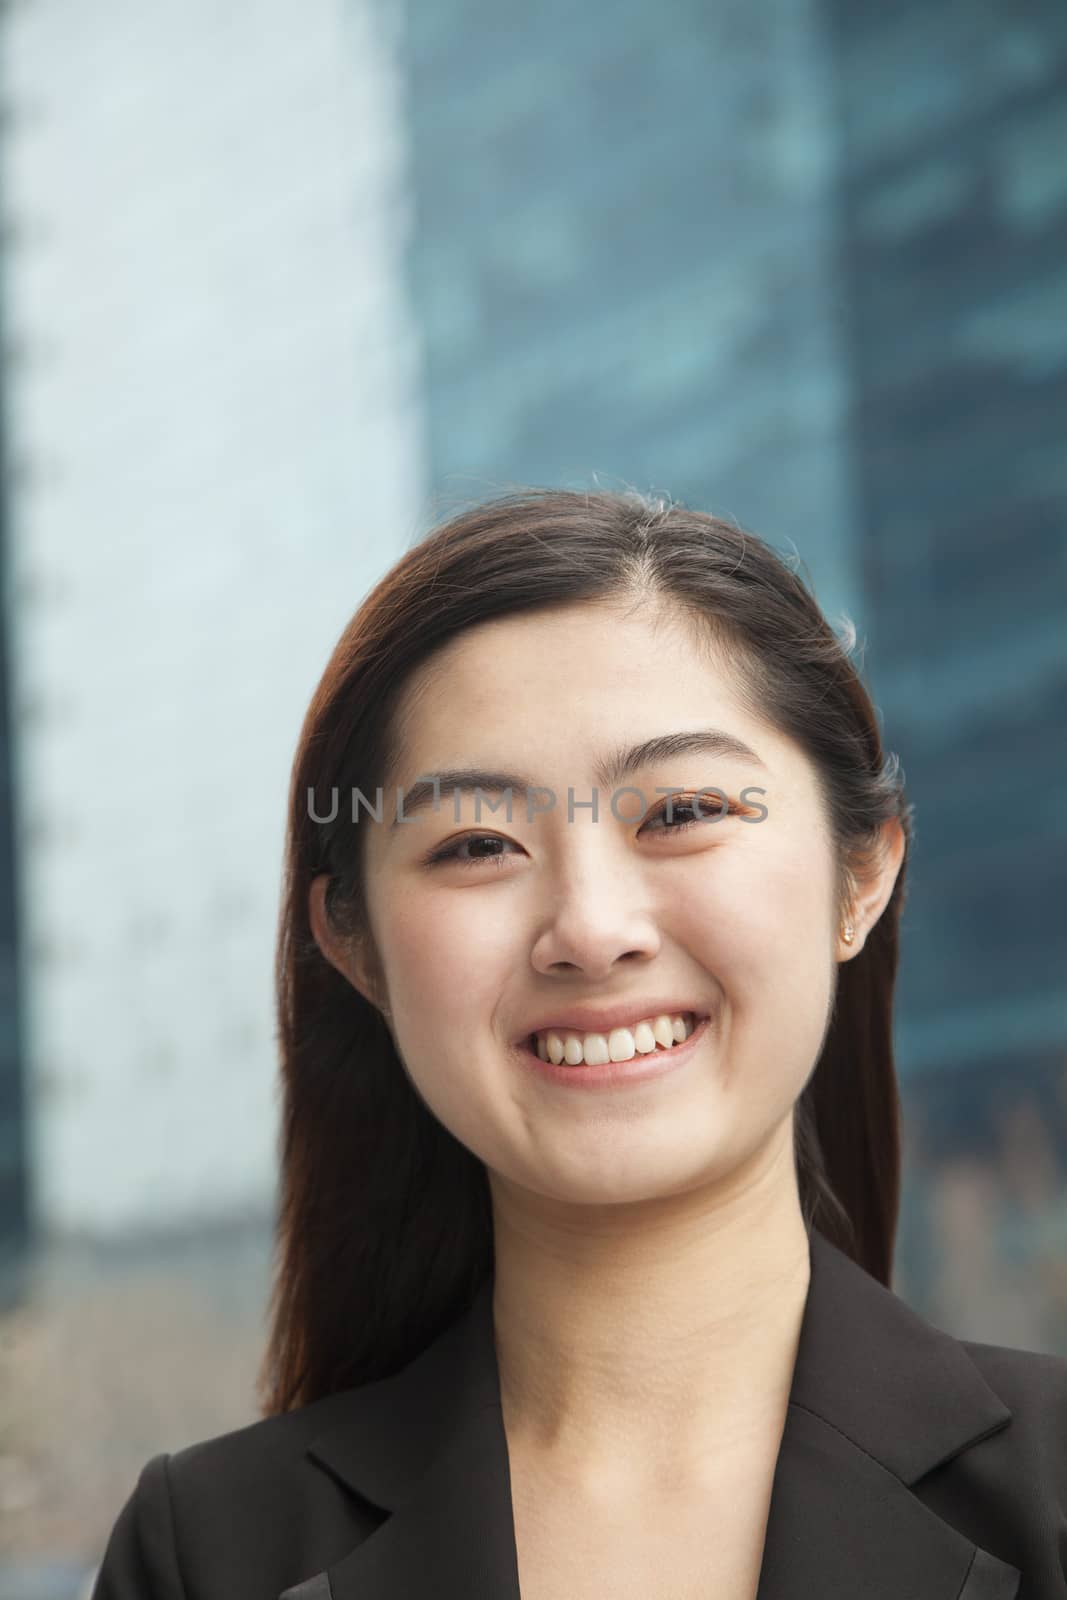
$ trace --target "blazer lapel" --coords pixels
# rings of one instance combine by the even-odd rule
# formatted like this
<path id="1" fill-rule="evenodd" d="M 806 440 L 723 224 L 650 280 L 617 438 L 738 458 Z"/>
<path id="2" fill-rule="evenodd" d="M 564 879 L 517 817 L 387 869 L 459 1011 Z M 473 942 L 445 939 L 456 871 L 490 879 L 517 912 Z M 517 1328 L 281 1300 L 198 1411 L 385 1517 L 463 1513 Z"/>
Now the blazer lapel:
<path id="1" fill-rule="evenodd" d="M 389 1513 L 388 1518 L 343 1559 L 326 1570 L 329 1590 L 292 1591 L 292 1600 L 503 1600 L 520 1600 L 506 1437 L 503 1426 L 492 1318 L 492 1278 L 485 1282 L 468 1310 L 412 1363 L 395 1376 L 348 1392 L 345 1418 L 308 1446 L 310 1455 L 361 1496 Z"/>
<path id="2" fill-rule="evenodd" d="M 757 1600 L 854 1600 L 1015 1600 L 1019 1570 L 983 1549 L 924 1505 L 912 1488 L 925 1473 L 1010 1423 L 1011 1414 L 955 1340 L 930 1325 L 812 1228 L 811 1274 L 787 1416 L 775 1472 Z M 314 1461 L 386 1514 L 382 1522 L 340 1561 L 284 1594 L 290 1600 L 520 1600 L 507 1446 L 500 1400 L 489 1278 L 465 1313 L 401 1373 L 337 1396 L 338 1418 L 307 1448 Z M 709 1539 L 715 1538 L 715 1512 L 711 1507 Z"/>
<path id="3" fill-rule="evenodd" d="M 1020 1579 L 1020 1570 L 979 1547 L 927 1507 L 913 1489 L 924 1474 L 1009 1424 L 1012 1414 L 987 1383 L 957 1340 L 926 1322 L 814 1229 L 810 1230 L 811 1277 L 769 1514 L 757 1600 L 799 1600 L 813 1594 L 833 1597 L 860 1594 L 874 1600 L 1014 1600 Z"/>

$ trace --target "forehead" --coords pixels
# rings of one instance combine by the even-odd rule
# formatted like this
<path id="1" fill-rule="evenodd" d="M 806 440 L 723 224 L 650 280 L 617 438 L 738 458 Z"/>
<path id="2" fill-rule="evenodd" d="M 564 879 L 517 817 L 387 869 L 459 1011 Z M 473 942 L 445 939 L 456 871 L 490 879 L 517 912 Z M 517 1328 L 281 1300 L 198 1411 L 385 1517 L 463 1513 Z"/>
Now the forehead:
<path id="1" fill-rule="evenodd" d="M 550 693 L 563 697 L 556 704 L 576 711 L 594 690 L 605 705 L 648 684 L 652 689 L 680 665 L 688 672 L 709 672 L 708 646 L 692 623 L 680 615 L 670 616 L 661 604 L 643 609 L 602 601 L 561 606 L 482 622 L 453 639 L 418 669 L 410 681 L 407 710 L 414 713 L 421 704 L 426 716 L 461 715 L 473 704 L 492 705 L 504 698 L 533 713 Z"/>
<path id="2" fill-rule="evenodd" d="M 452 640 L 417 670 L 401 697 L 394 723 L 394 776 L 399 783 L 411 782 L 416 774 L 465 764 L 502 765 L 528 773 L 541 766 L 545 783 L 568 765 L 577 784 L 590 775 L 602 759 L 635 742 L 668 733 L 714 727 L 744 743 L 761 758 L 751 782 L 766 781 L 766 774 L 803 783 L 808 764 L 801 751 L 762 716 L 740 652 L 709 642 L 690 619 L 661 605 L 644 608 L 631 602 L 573 604 L 478 624 Z"/>

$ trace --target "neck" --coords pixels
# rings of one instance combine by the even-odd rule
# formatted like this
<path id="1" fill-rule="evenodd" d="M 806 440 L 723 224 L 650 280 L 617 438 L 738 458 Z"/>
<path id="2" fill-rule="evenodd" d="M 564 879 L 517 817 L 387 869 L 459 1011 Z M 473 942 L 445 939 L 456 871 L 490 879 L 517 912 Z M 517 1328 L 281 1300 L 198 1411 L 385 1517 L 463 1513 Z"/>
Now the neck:
<path id="1" fill-rule="evenodd" d="M 508 1450 L 550 1465 L 557 1478 L 578 1484 L 633 1483 L 655 1479 L 704 1478 L 719 1464 L 782 1433 L 810 1276 L 809 1242 L 800 1207 L 793 1160 L 790 1118 L 773 1141 L 725 1186 L 708 1185 L 653 1201 L 582 1206 L 549 1200 L 492 1178 L 495 1252 L 493 1315 Z"/>

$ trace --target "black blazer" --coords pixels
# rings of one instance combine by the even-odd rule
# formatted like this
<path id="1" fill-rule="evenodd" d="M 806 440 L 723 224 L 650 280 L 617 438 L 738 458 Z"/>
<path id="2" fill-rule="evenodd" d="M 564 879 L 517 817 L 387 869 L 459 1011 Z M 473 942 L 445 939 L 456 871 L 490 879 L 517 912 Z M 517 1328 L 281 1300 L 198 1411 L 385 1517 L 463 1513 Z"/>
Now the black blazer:
<path id="1" fill-rule="evenodd" d="M 768 1521 L 758 1600 L 1063 1600 L 1067 1595 L 1067 1358 L 957 1340 L 934 1328 L 812 1228 L 810 1282 Z M 92 1600 L 482 1600 L 519 1600 L 507 1448 L 500 1401 L 489 1279 L 467 1311 L 401 1372 L 148 1461 L 111 1532 Z M 713 1507 L 707 1537 L 716 1538 Z"/>

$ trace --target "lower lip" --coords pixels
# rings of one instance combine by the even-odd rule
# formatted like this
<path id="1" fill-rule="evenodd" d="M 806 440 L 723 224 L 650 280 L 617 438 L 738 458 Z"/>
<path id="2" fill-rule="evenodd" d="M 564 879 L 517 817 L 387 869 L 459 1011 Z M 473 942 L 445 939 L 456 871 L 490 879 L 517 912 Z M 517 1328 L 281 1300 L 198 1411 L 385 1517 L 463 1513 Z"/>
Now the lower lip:
<path id="1" fill-rule="evenodd" d="M 666 1049 L 659 1048 L 647 1054 L 637 1054 L 629 1060 L 599 1064 L 570 1066 L 543 1060 L 526 1040 L 516 1048 L 524 1063 L 552 1082 L 576 1089 L 596 1089 L 627 1086 L 663 1077 L 688 1060 L 708 1030 L 711 1018 L 704 1017 L 687 1039 Z"/>

